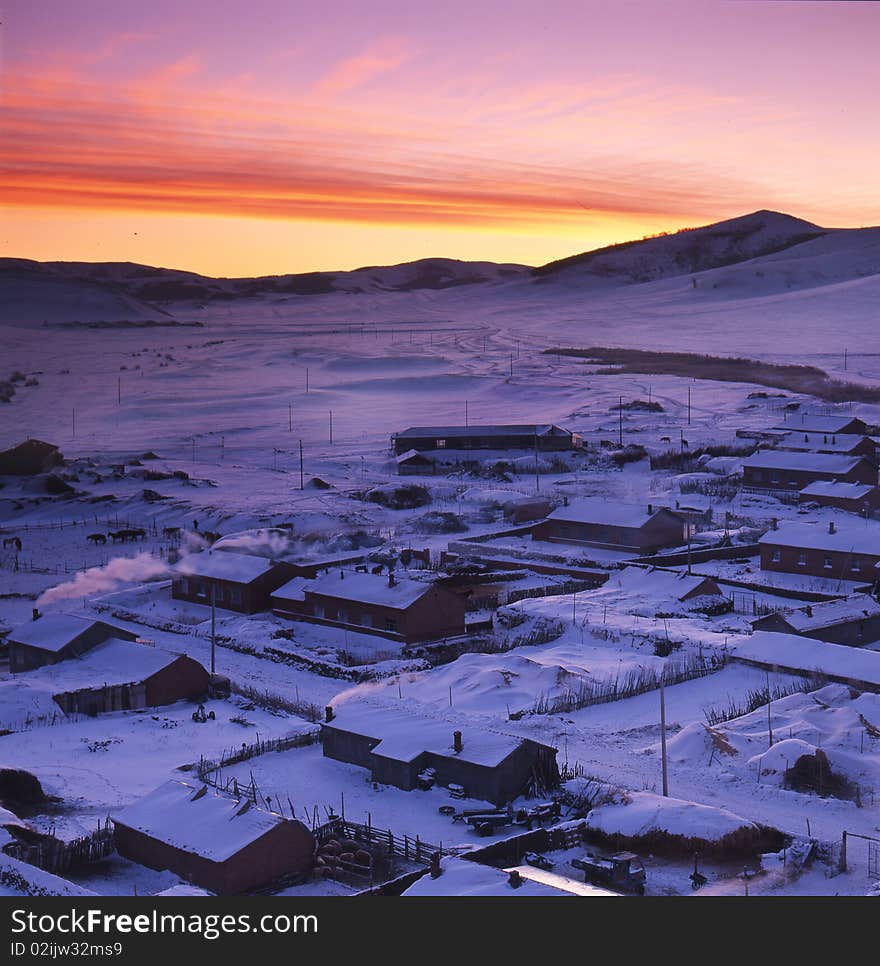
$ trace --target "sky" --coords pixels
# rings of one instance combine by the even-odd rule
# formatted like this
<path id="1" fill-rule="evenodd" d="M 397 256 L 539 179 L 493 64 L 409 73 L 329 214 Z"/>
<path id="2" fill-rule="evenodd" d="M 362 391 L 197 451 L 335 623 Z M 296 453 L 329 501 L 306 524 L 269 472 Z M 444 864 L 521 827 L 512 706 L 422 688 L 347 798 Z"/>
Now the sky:
<path id="1" fill-rule="evenodd" d="M 758 2 L 751 0 L 452 0 L 434 4 L 401 0 L 149 0 L 0 0 L 0 255 L 48 260 L 134 261 L 219 275 L 259 275 L 388 264 L 432 256 L 537 264 L 595 247 L 771 208 L 836 228 L 880 223 L 880 193 L 877 189 L 880 3 Z"/>

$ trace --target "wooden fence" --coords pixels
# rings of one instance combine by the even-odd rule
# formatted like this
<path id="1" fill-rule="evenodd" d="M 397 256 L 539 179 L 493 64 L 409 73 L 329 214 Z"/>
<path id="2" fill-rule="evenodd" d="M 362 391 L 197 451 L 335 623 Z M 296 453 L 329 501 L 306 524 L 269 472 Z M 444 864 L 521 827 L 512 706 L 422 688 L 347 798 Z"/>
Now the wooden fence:
<path id="1" fill-rule="evenodd" d="M 89 863 L 101 860 L 113 853 L 115 849 L 115 830 L 109 816 L 92 834 L 67 842 L 58 839 L 52 836 L 44 836 L 34 842 L 18 841 L 8 844 L 3 851 L 14 858 L 57 875 L 63 875 L 70 870 Z"/>

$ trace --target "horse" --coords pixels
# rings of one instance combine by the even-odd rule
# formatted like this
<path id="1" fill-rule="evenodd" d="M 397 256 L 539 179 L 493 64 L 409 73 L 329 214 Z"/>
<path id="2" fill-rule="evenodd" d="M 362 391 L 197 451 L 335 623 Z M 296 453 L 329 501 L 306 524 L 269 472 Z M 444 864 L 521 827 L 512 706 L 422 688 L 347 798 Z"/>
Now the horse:
<path id="1" fill-rule="evenodd" d="M 97 546 L 98 545 L 105 545 L 107 541 L 107 537 L 102 533 L 93 533 L 88 535 L 87 534 L 87 539 Z"/>
<path id="2" fill-rule="evenodd" d="M 146 539 L 147 534 L 145 529 L 139 528 L 131 528 L 127 530 L 127 532 L 131 539 Z"/>
<path id="3" fill-rule="evenodd" d="M 16 552 L 20 552 L 22 548 L 22 540 L 17 536 L 8 537 L 3 539 L 3 548 L 14 548 Z"/>
<path id="4" fill-rule="evenodd" d="M 118 541 L 125 542 L 128 536 L 128 532 L 125 530 L 120 530 L 118 531 L 110 531 L 108 534 L 114 543 Z"/>
<path id="5" fill-rule="evenodd" d="M 175 538 L 180 536 L 181 532 L 181 528 L 178 526 L 167 526 L 163 528 L 163 537 L 168 538 Z"/>

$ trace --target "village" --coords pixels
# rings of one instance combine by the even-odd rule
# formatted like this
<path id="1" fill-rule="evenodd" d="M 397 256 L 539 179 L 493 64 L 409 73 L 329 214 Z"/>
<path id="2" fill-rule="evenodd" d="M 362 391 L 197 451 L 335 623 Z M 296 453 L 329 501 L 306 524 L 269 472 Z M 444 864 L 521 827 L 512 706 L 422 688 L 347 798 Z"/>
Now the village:
<path id="1" fill-rule="evenodd" d="M 27 436 L 0 453 L 0 882 L 31 894 L 511 896 L 868 894 L 880 890 L 880 553 L 879 408 L 822 402 L 808 395 L 660 376 L 652 381 L 590 376 L 604 386 L 564 419 L 525 399 L 513 410 L 547 422 L 477 422 L 475 406 L 443 399 L 444 423 L 410 426 L 379 407 L 368 432 L 346 435 L 344 415 L 310 413 L 306 447 L 288 444 L 261 468 L 229 439 L 192 439 L 192 454 L 165 446 L 82 456 L 82 442 Z M 551 357 L 546 362 L 573 397 L 580 373 Z M 521 348 L 516 342 L 504 383 L 508 389 Z"/>

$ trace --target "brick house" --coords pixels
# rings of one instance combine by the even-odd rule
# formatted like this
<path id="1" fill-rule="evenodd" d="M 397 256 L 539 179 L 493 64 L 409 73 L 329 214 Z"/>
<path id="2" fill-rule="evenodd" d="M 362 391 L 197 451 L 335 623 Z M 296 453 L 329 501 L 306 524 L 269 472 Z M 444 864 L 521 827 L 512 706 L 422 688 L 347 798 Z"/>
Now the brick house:
<path id="1" fill-rule="evenodd" d="M 235 800 L 204 785 L 171 779 L 138 801 L 111 816 L 115 826 L 116 846 L 120 855 L 153 869 L 167 869 L 189 882 L 220 895 L 237 895 L 269 884 L 282 877 L 304 878 L 312 868 L 315 843 L 311 832 L 302 823 L 258 807 L 249 800 Z"/>
<path id="2" fill-rule="evenodd" d="M 875 579 L 874 568 L 880 560 L 880 524 L 870 521 L 841 524 L 831 522 L 826 525 L 818 523 L 787 523 L 766 532 L 759 540 L 761 569 L 765 571 L 807 575 L 817 577 L 873 583 Z"/>
<path id="3" fill-rule="evenodd" d="M 77 659 L 38 669 L 27 674 L 27 686 L 52 691 L 54 702 L 67 714 L 77 713 L 91 715 L 108 712 L 156 707 L 203 696 L 208 690 L 210 677 L 206 669 L 194 659 L 145 644 L 110 637 L 94 647 Z"/>
<path id="4" fill-rule="evenodd" d="M 12 630 L 7 637 L 10 671 L 17 674 L 81 656 L 99 644 L 111 638 L 133 641 L 137 638 L 136 634 L 97 620 L 66 614 L 52 614 L 42 616 Z"/>
<path id="5" fill-rule="evenodd" d="M 809 433 L 825 435 L 850 435 L 863 436 L 868 435 L 868 426 L 862 419 L 844 415 L 821 415 L 805 412 L 792 415 L 787 419 L 776 425 L 771 429 L 783 431 Z"/>
<path id="6" fill-rule="evenodd" d="M 579 448 L 583 442 L 579 435 L 552 424 L 518 424 L 514 425 L 482 425 L 411 427 L 393 436 L 392 441 L 396 454 L 401 455 L 411 450 L 423 451 L 444 450 L 518 450 L 561 451 Z"/>
<path id="7" fill-rule="evenodd" d="M 464 634 L 466 605 L 464 598 L 436 583 L 349 571 L 339 569 L 312 580 L 295 578 L 274 592 L 271 598 L 273 613 L 277 616 L 337 627 L 407 643 L 435 640 Z"/>
<path id="8" fill-rule="evenodd" d="M 293 576 L 296 571 L 291 565 L 264 557 L 227 551 L 218 550 L 189 555 L 177 566 L 177 573 L 172 582 L 172 598 L 211 606 L 213 596 L 216 607 L 245 614 L 254 613 L 269 609 L 271 593 Z"/>
<path id="9" fill-rule="evenodd" d="M 877 466 L 869 458 L 823 453 L 805 453 L 775 450 L 766 450 L 754 454 L 743 461 L 743 483 L 745 487 L 773 491 L 797 491 L 816 481 L 834 481 L 876 486 L 878 481 Z"/>
<path id="10" fill-rule="evenodd" d="M 824 434 L 795 431 L 785 433 L 783 439 L 777 443 L 776 448 L 780 450 L 804 452 L 812 452 L 852 456 L 862 456 L 876 461 L 877 452 L 874 440 L 867 436 L 840 434 Z"/>
<path id="11" fill-rule="evenodd" d="M 849 483 L 830 481 L 815 481 L 799 491 L 799 502 L 831 507 L 862 515 L 874 513 L 880 506 L 880 487 L 867 484 Z"/>
<path id="12" fill-rule="evenodd" d="M 559 781 L 555 749 L 532 740 L 487 729 L 448 723 L 425 717 L 409 705 L 401 708 L 348 700 L 340 702 L 330 710 L 332 717 L 322 725 L 321 737 L 324 756 L 368 768 L 374 781 L 408 790 L 418 788 L 421 774 L 430 768 L 436 785 L 460 784 L 468 796 L 502 806 L 524 793 L 536 778 L 543 791 L 557 786 Z"/>
<path id="13" fill-rule="evenodd" d="M 533 540 L 578 544 L 600 548 L 647 554 L 672 546 L 678 546 L 687 541 L 686 521 L 679 512 L 649 504 L 637 505 L 615 503 L 604 499 L 590 498 L 571 501 L 568 505 L 559 507 L 532 529 Z"/>
<path id="14" fill-rule="evenodd" d="M 49 471 L 54 467 L 63 462 L 63 457 L 56 445 L 35 439 L 27 440 L 1 452 L 0 453 L 0 475 L 20 475 L 24 476 L 35 475 Z"/>
<path id="15" fill-rule="evenodd" d="M 868 594 L 854 594 L 842 599 L 810 604 L 789 613 L 776 613 L 767 615 L 751 622 L 753 630 L 769 631 L 796 635 L 842 645 L 860 646 L 880 640 L 880 603 Z"/>

